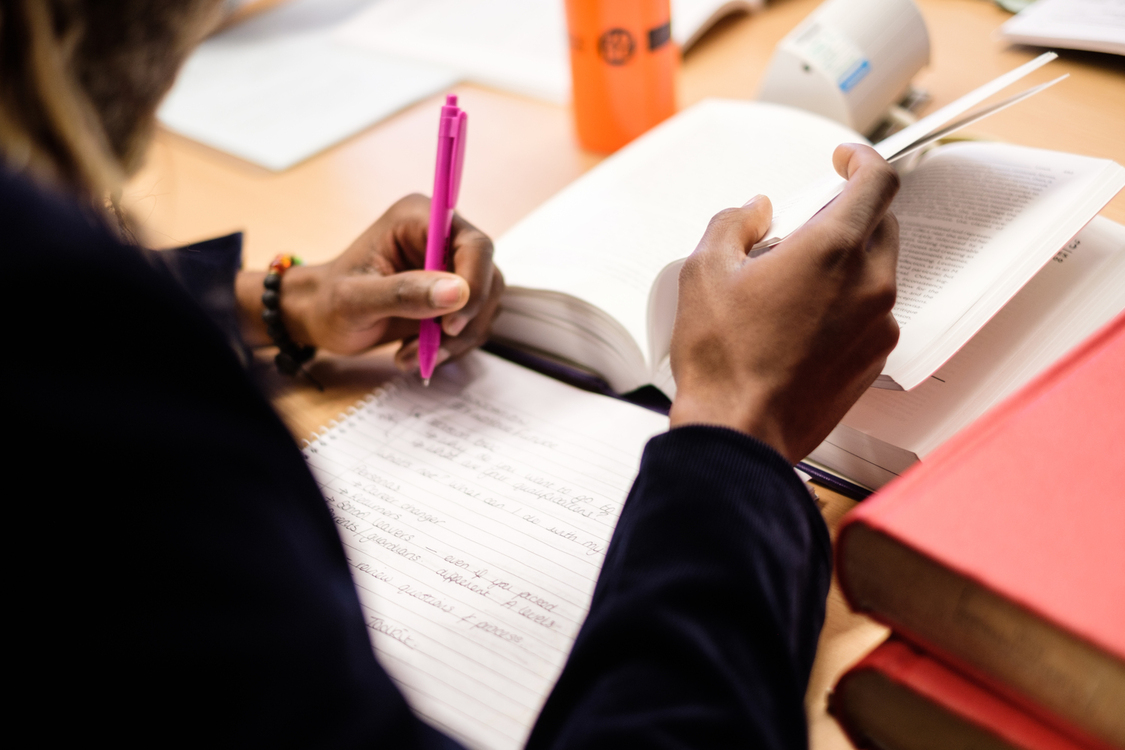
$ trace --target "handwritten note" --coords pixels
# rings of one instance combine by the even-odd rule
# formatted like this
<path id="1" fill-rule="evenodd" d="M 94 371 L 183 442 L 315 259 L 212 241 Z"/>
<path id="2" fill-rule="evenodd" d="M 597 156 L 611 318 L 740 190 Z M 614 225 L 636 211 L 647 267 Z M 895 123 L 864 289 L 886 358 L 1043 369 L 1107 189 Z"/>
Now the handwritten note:
<path id="1" fill-rule="evenodd" d="M 343 539 L 377 656 L 420 716 L 472 747 L 513 748 L 521 746 L 564 662 L 585 615 L 611 534 L 648 438 L 666 429 L 666 418 L 627 404 L 585 393 L 481 352 L 443 369 L 428 389 L 413 381 L 401 380 L 376 392 L 309 443 L 304 453 L 322 488 Z"/>

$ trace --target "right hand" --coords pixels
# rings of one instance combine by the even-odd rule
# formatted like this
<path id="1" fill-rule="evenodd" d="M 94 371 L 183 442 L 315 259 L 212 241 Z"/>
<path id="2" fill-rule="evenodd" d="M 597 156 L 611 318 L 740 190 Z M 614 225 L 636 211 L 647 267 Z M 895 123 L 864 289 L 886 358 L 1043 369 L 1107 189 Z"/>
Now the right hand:
<path id="1" fill-rule="evenodd" d="M 441 318 L 443 335 L 437 363 L 460 355 L 485 342 L 498 309 L 505 282 L 492 261 L 492 240 L 455 213 L 451 229 L 452 267 L 447 271 L 426 271 L 424 267 L 431 200 L 418 194 L 400 199 L 335 260 L 319 266 L 295 266 L 283 275 L 280 299 L 282 316 L 288 334 L 299 344 L 309 344 L 342 354 L 355 354 L 382 343 L 404 340 L 394 360 L 402 370 L 417 369 L 419 318 Z M 271 344 L 261 317 L 263 272 L 241 272 L 236 282 L 244 341 L 251 346 Z"/>
<path id="2" fill-rule="evenodd" d="M 840 196 L 804 226 L 764 255 L 750 259 L 747 250 L 767 232 L 773 215 L 769 200 L 762 195 L 740 209 L 729 209 L 716 215 L 680 275 L 678 305 L 670 359 L 678 391 L 670 413 L 671 426 L 710 424 L 734 428 L 764 441 L 794 464 L 815 449 L 877 376 L 898 339 L 899 328 L 891 313 L 896 295 L 898 224 L 888 209 L 898 187 L 897 173 L 875 152 L 866 146 L 844 144 L 833 155 L 834 168 L 849 181 Z"/>

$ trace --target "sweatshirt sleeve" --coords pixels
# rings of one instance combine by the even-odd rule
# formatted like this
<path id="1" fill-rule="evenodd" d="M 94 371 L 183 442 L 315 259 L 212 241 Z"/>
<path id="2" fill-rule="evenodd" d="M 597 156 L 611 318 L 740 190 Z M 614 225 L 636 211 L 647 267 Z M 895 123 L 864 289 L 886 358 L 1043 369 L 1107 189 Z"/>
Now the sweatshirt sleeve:
<path id="1" fill-rule="evenodd" d="M 808 746 L 804 698 L 824 614 L 831 571 L 830 544 L 826 526 L 813 500 L 788 463 L 770 447 L 741 433 L 717 427 L 693 426 L 675 429 L 650 441 L 613 538 L 593 598 L 592 607 L 563 672 L 529 739 L 528 748 L 686 748 L 717 747 L 802 748 Z"/>
<path id="2" fill-rule="evenodd" d="M 156 268 L 169 274 L 179 283 L 219 329 L 245 365 L 250 359 L 241 337 L 235 292 L 235 279 L 242 263 L 242 233 L 235 233 L 181 247 L 158 251 L 144 249 L 140 250 Z"/>

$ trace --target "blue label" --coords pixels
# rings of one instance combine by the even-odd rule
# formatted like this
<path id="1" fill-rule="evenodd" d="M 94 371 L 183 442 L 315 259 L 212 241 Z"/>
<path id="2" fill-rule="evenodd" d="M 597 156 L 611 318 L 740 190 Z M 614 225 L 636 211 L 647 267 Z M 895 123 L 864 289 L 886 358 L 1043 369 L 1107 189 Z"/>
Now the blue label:
<path id="1" fill-rule="evenodd" d="M 845 74 L 841 76 L 838 82 L 839 87 L 845 94 L 853 88 L 870 72 L 871 67 L 868 60 L 864 59 L 854 64 Z"/>

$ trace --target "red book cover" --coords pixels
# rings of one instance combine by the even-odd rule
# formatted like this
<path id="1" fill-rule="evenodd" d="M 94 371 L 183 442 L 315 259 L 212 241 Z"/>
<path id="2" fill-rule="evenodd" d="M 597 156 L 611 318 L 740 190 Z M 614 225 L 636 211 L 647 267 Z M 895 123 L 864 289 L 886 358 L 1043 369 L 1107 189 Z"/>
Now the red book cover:
<path id="1" fill-rule="evenodd" d="M 907 473 L 850 512 L 842 524 L 836 553 L 842 588 L 854 607 L 859 593 L 848 575 L 849 544 L 855 529 L 864 525 L 1097 649 L 1108 656 L 1109 669 L 1119 675 L 1125 667 L 1125 313 Z M 1003 682 L 921 637 L 884 612 L 869 613 L 949 662 L 1016 698 Z"/>
<path id="2" fill-rule="evenodd" d="M 855 745 L 867 746 L 864 729 L 849 720 L 849 716 L 836 705 L 839 694 L 847 689 L 848 681 L 866 671 L 873 671 L 942 708 L 947 712 L 996 736 L 1016 747 L 1032 750 L 1089 750 L 1087 746 L 1053 729 L 994 693 L 929 656 L 892 637 L 878 647 L 841 677 L 833 698 L 833 711 Z"/>

